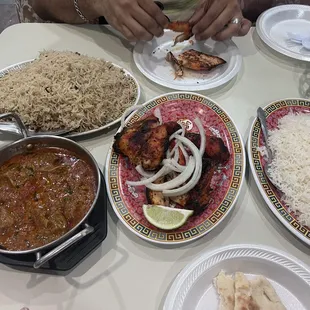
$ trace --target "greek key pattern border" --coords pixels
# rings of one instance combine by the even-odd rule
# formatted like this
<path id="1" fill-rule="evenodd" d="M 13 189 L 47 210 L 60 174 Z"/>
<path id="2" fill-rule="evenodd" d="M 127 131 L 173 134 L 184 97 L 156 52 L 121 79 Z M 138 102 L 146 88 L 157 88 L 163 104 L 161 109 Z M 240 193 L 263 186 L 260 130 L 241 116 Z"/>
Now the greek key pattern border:
<path id="1" fill-rule="evenodd" d="M 251 133 L 251 156 L 250 160 L 254 163 L 255 172 L 264 191 L 269 200 L 281 216 L 283 218 L 297 231 L 299 232 L 309 239 L 310 239 L 310 230 L 309 230 L 298 222 L 298 220 L 289 213 L 281 202 L 276 195 L 271 186 L 265 174 L 261 162 L 261 158 L 259 150 L 258 152 L 259 143 L 259 139 L 261 132 L 261 128 L 260 123 L 257 119 Z M 284 100 L 275 102 L 271 104 L 265 109 L 267 117 L 279 109 L 287 107 L 294 107 L 299 106 L 303 107 L 310 108 L 310 101 L 297 99 L 291 100 Z"/>
<path id="2" fill-rule="evenodd" d="M 202 97 L 192 94 L 173 94 L 164 96 L 150 102 L 133 114 L 128 124 L 128 127 L 145 115 L 148 111 L 157 106 L 170 101 L 179 100 L 190 100 L 202 103 L 217 114 L 225 124 L 230 134 L 233 148 L 234 164 L 234 169 L 231 184 L 221 204 L 213 214 L 201 224 L 186 231 L 180 232 L 164 232 L 152 230 L 138 222 L 129 212 L 121 196 L 118 181 L 118 170 L 119 156 L 112 151 L 109 166 L 109 189 L 115 206 L 119 214 L 127 224 L 134 230 L 145 237 L 158 241 L 167 242 L 175 242 L 186 241 L 197 237 L 197 236 L 205 234 L 213 228 L 223 217 L 231 207 L 236 198 L 242 182 L 242 177 L 245 164 L 243 160 L 244 151 L 242 147 L 242 142 L 237 130 L 231 120 L 224 111 L 213 102 Z"/>

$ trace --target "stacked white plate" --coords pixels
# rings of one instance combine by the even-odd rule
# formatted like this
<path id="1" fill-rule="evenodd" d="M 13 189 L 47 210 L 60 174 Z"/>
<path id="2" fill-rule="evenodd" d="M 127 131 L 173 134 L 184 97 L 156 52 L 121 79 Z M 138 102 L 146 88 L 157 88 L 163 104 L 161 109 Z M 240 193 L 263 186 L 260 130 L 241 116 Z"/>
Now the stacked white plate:
<path id="1" fill-rule="evenodd" d="M 276 51 L 282 54 L 299 60 L 310 61 L 310 50 L 305 49 L 302 45 L 292 42 L 289 38 L 289 33 L 295 33 L 301 35 L 310 36 L 310 6 L 300 5 L 281 5 L 266 11 L 258 18 L 256 25 L 257 32 L 261 39 L 269 46 Z"/>

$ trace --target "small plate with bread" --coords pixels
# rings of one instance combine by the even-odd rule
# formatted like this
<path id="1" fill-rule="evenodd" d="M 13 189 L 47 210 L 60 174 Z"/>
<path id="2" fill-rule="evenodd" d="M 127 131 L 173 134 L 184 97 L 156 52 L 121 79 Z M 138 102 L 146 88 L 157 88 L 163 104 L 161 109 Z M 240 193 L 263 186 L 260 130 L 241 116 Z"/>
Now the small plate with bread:
<path id="1" fill-rule="evenodd" d="M 202 253 L 180 272 L 169 290 L 164 306 L 164 310 L 260 310 L 304 310 L 309 309 L 310 268 L 297 259 L 278 250 L 260 245 L 231 245 Z"/>

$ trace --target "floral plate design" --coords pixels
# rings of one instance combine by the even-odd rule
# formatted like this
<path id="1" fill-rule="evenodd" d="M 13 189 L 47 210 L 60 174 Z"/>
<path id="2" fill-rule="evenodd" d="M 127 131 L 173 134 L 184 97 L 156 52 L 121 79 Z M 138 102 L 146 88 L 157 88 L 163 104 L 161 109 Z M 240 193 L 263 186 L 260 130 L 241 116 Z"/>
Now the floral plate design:
<path id="1" fill-rule="evenodd" d="M 164 123 L 170 121 L 178 121 L 186 125 L 188 131 L 199 132 L 194 123 L 196 117 L 200 118 L 207 132 L 221 137 L 228 148 L 231 155 L 227 163 L 214 177 L 213 181 L 217 186 L 213 191 L 210 205 L 201 215 L 191 217 L 183 227 L 173 231 L 165 231 L 158 229 L 150 224 L 143 215 L 142 205 L 147 203 L 145 187 L 131 187 L 126 184 L 126 180 L 138 180 L 139 176 L 135 168 L 122 156 L 115 153 L 111 145 L 106 161 L 105 174 L 108 194 L 112 206 L 116 214 L 126 227 L 140 237 L 152 242 L 165 244 L 170 243 L 184 243 L 198 238 L 206 234 L 222 221 L 231 210 L 236 201 L 243 183 L 246 163 L 244 146 L 241 136 L 232 120 L 224 110 L 211 100 L 198 94 L 183 92 L 174 92 L 157 97 L 145 103 L 142 108 L 131 114 L 127 119 L 127 126 L 152 114 L 156 107 L 160 109 Z"/>
<path id="2" fill-rule="evenodd" d="M 264 146 L 264 140 L 259 120 L 256 118 L 252 125 L 248 141 L 248 153 L 251 170 L 259 190 L 268 206 L 275 215 L 285 227 L 293 233 L 297 237 L 309 245 L 310 245 L 310 228 L 302 225 L 298 222 L 298 219 L 293 212 L 288 212 L 288 207 L 281 198 L 281 193 L 273 185 L 266 176 L 264 171 L 264 167 L 266 163 L 265 159 L 258 150 L 258 148 Z M 278 120 L 291 112 L 296 113 L 310 113 L 310 101 L 303 99 L 284 99 L 272 103 L 263 108 L 266 114 L 268 130 L 271 130 L 276 128 L 278 124 Z"/>

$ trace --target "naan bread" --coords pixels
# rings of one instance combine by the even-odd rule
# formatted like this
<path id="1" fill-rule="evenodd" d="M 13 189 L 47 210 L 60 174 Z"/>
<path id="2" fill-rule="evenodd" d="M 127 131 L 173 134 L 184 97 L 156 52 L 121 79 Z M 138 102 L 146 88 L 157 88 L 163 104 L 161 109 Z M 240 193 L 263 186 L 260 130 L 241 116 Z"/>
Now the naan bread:
<path id="1" fill-rule="evenodd" d="M 253 310 L 250 308 L 251 304 L 251 286 L 249 281 L 244 274 L 240 272 L 236 272 L 235 275 L 235 305 L 234 310 Z"/>
<path id="2" fill-rule="evenodd" d="M 250 282 L 242 272 L 235 272 L 235 278 L 231 275 L 226 275 L 224 271 L 221 271 L 218 276 L 214 280 L 214 285 L 218 292 L 220 301 L 218 310 L 287 310 L 285 308 L 270 282 L 264 276 L 259 276 Z"/>
<path id="3" fill-rule="evenodd" d="M 218 276 L 214 279 L 214 284 L 216 288 L 219 295 L 220 302 L 218 310 L 234 310 L 234 306 L 235 302 L 234 297 L 235 292 L 234 291 L 234 280 L 232 276 L 230 275 L 226 275 L 224 271 L 221 271 Z"/>
<path id="4" fill-rule="evenodd" d="M 280 299 L 274 289 L 270 283 L 266 278 L 262 276 L 258 276 L 258 277 L 251 281 L 252 293 L 252 308 L 250 309 L 267 310 L 286 310 L 285 306 L 282 303 Z"/>

